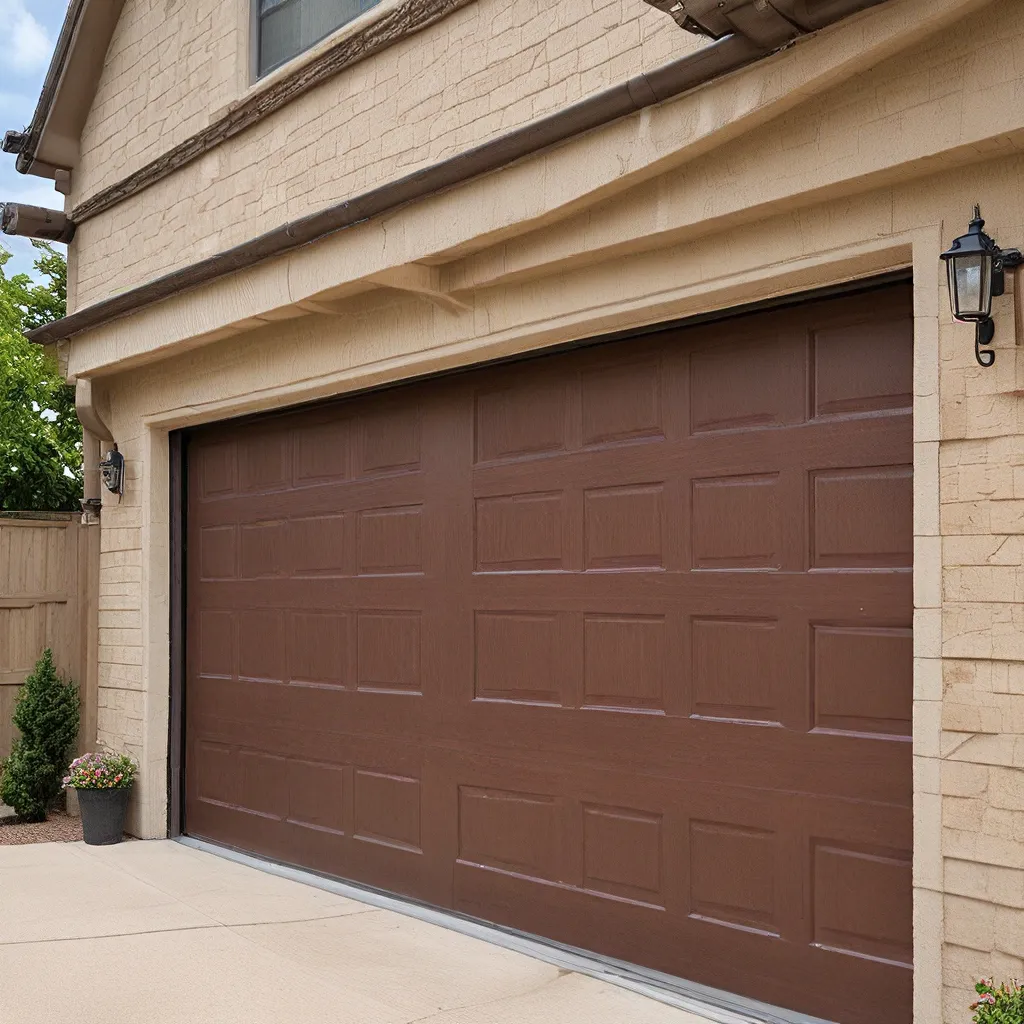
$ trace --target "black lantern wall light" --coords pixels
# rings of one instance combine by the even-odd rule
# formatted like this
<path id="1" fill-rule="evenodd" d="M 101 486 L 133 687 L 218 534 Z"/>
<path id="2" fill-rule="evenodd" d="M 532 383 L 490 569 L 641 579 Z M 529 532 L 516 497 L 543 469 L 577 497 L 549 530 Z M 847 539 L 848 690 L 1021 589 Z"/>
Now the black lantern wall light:
<path id="1" fill-rule="evenodd" d="M 1018 249 L 1003 250 L 983 230 L 985 222 L 981 217 L 980 207 L 976 206 L 974 218 L 970 223 L 968 233 L 954 240 L 950 249 L 940 256 L 946 262 L 952 315 L 959 322 L 976 324 L 975 352 L 978 363 L 984 367 L 991 367 L 995 360 L 995 351 L 982 347 L 992 344 L 996 328 L 991 317 L 992 298 L 1003 295 L 1005 290 L 1005 271 L 1024 265 L 1024 257 Z"/>

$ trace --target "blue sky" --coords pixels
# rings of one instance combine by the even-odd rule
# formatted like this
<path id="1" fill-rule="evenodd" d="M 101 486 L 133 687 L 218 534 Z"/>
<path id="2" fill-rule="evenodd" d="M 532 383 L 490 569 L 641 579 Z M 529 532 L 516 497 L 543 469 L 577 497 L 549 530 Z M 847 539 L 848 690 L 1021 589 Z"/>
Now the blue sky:
<path id="1" fill-rule="evenodd" d="M 0 66 L 0 132 L 23 129 L 30 122 L 67 5 L 67 0 L 0 0 L 0 34 L 5 39 L 4 58 Z M 61 209 L 64 197 L 54 191 L 52 180 L 19 174 L 15 169 L 15 156 L 0 153 L 0 202 L 15 201 Z M 31 272 L 34 251 L 27 240 L 0 235 L 0 243 L 15 254 L 4 269 L 8 274 L 22 271 Z"/>

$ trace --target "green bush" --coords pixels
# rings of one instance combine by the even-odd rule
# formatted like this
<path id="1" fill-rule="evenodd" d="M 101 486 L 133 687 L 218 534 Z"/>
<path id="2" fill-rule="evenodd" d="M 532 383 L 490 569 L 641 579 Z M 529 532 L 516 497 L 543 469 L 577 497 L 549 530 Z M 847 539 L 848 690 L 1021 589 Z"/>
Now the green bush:
<path id="1" fill-rule="evenodd" d="M 51 650 L 46 649 L 19 692 L 12 719 L 21 734 L 13 744 L 10 756 L 0 764 L 0 801 L 11 806 L 20 817 L 28 821 L 44 821 L 49 809 L 61 791 L 68 754 L 76 740 L 79 724 L 79 695 L 75 683 L 63 681 L 55 668 Z"/>
<path id="2" fill-rule="evenodd" d="M 972 1020 L 977 1024 L 1024 1024 L 1024 990 L 1015 979 L 995 987 L 993 979 L 982 979 L 974 986 L 979 998 L 970 1008 L 975 1011 Z"/>

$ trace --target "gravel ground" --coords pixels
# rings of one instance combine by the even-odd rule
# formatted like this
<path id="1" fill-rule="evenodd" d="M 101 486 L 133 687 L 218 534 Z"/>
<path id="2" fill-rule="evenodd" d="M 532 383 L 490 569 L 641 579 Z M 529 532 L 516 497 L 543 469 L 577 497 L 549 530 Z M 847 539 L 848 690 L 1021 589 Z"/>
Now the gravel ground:
<path id="1" fill-rule="evenodd" d="M 69 816 L 62 812 L 51 812 L 47 821 L 39 823 L 18 823 L 16 819 L 6 819 L 0 822 L 0 846 L 53 842 L 70 842 L 83 840 L 81 819 Z"/>

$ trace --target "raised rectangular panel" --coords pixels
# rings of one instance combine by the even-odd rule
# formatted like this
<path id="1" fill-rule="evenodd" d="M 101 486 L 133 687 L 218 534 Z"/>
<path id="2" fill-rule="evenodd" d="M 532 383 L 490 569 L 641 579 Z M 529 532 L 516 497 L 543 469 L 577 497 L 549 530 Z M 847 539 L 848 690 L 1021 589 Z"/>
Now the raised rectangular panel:
<path id="1" fill-rule="evenodd" d="M 291 681 L 343 687 L 349 685 L 346 656 L 349 644 L 349 615 L 325 612 L 293 612 L 288 617 L 288 659 L 289 677 Z"/>
<path id="2" fill-rule="evenodd" d="M 662 884 L 662 815 L 638 810 L 595 805 L 584 806 L 584 884 L 587 889 L 624 899 L 663 907 Z"/>
<path id="3" fill-rule="evenodd" d="M 666 668 L 666 624 L 663 616 L 593 615 L 585 617 L 584 660 L 584 702 L 586 707 L 663 712 Z"/>
<path id="4" fill-rule="evenodd" d="M 200 800 L 253 814 L 280 819 L 286 816 L 288 803 L 288 762 L 284 759 L 257 751 L 232 749 L 217 743 L 200 742 L 195 745 L 195 763 L 196 783 Z"/>
<path id="5" fill-rule="evenodd" d="M 616 365 L 584 372 L 581 381 L 583 432 L 583 445 L 593 445 L 662 435 L 661 368 L 657 360 L 629 365 Z"/>
<path id="6" fill-rule="evenodd" d="M 422 538 L 422 505 L 388 508 L 371 509 L 360 512 L 358 520 L 358 566 L 360 574 L 422 573 L 423 565 Z"/>
<path id="7" fill-rule="evenodd" d="M 560 807 L 555 797 L 504 790 L 459 786 L 459 860 L 464 863 L 481 865 L 551 881 L 559 880 L 559 863 Z"/>
<path id="8" fill-rule="evenodd" d="M 777 335 L 760 336 L 754 343 L 738 343 L 732 340 L 717 347 L 692 353 L 690 368 L 690 408 L 691 432 L 696 433 L 714 431 L 771 427 L 799 421 L 805 404 L 804 361 L 795 348 L 784 348 Z"/>
<path id="9" fill-rule="evenodd" d="M 291 560 L 296 572 L 304 574 L 320 573 L 325 574 L 342 574 L 346 567 L 345 534 L 345 515 L 337 514 L 297 519 L 290 522 L 291 540 Z"/>
<path id="10" fill-rule="evenodd" d="M 347 479 L 350 474 L 349 455 L 351 426 L 349 422 L 340 419 L 329 422 L 316 423 L 296 429 L 294 433 L 294 475 L 296 484 L 323 483 Z"/>
<path id="11" fill-rule="evenodd" d="M 259 751 L 242 749 L 236 753 L 242 779 L 241 806 L 250 812 L 281 820 L 287 817 L 289 796 L 288 761 L 284 758 Z"/>
<path id="12" fill-rule="evenodd" d="M 495 571 L 554 570 L 563 568 L 563 533 L 565 509 L 565 499 L 562 492 L 547 492 L 510 495 L 476 499 L 476 568 L 481 571 Z"/>
<path id="13" fill-rule="evenodd" d="M 201 580 L 232 579 L 238 575 L 236 542 L 237 534 L 235 525 L 212 527 L 201 527 L 199 531 L 199 569 Z"/>
<path id="14" fill-rule="evenodd" d="M 234 675 L 236 661 L 234 615 L 231 611 L 202 610 L 198 614 L 199 636 L 199 666 L 200 674 L 206 677 L 230 678 Z"/>
<path id="15" fill-rule="evenodd" d="M 566 386 L 560 381 L 545 382 L 533 378 L 519 386 L 479 393 L 476 398 L 475 433 L 476 461 L 488 461 L 534 455 L 565 450 L 567 437 Z"/>
<path id="16" fill-rule="evenodd" d="M 816 417 L 874 412 L 882 410 L 911 409 L 913 404 L 913 319 L 909 317 L 825 328 L 813 331 L 813 410 Z"/>
<path id="17" fill-rule="evenodd" d="M 392 691 L 417 694 L 421 692 L 421 633 L 420 612 L 383 611 L 379 612 L 359 612 L 357 626 L 357 663 L 358 687 L 363 690 L 386 692 Z"/>
<path id="18" fill-rule="evenodd" d="M 475 696 L 479 699 L 498 700 L 556 705 L 561 703 L 558 673 L 559 622 L 556 614 L 508 612 L 477 612 L 475 616 Z"/>
<path id="19" fill-rule="evenodd" d="M 699 717 L 762 724 L 779 722 L 778 695 L 781 653 L 778 623 L 773 619 L 694 618 L 691 623 L 692 649 L 691 714 Z"/>
<path id="20" fill-rule="evenodd" d="M 811 563 L 814 568 L 876 568 L 909 567 L 913 565 L 913 472 L 911 466 L 821 471 L 811 474 L 812 524 Z"/>
<path id="21" fill-rule="evenodd" d="M 288 566 L 288 524 L 283 521 L 268 521 L 240 525 L 241 565 L 240 577 L 244 579 L 278 576 L 286 573 Z"/>
<path id="22" fill-rule="evenodd" d="M 813 940 L 815 944 L 846 953 L 910 966 L 913 962 L 912 891 L 912 861 L 910 852 L 853 847 L 846 844 L 820 839 L 813 842 L 812 872 L 813 908 Z"/>
<path id="23" fill-rule="evenodd" d="M 254 430 L 254 436 L 240 439 L 238 447 L 239 490 L 244 493 L 263 493 L 281 490 L 291 485 L 290 438 L 284 431 L 267 429 L 259 430 Z"/>
<path id="24" fill-rule="evenodd" d="M 235 753 L 227 746 L 206 741 L 197 741 L 193 747 L 194 757 L 193 766 L 196 787 L 200 801 L 236 808 L 241 807 L 243 780 L 239 771 Z"/>
<path id="25" fill-rule="evenodd" d="M 661 484 L 588 490 L 585 494 L 585 556 L 587 569 L 660 568 L 664 563 L 663 510 L 663 488 Z"/>
<path id="26" fill-rule="evenodd" d="M 346 791 L 349 786 L 349 769 L 345 766 L 291 759 L 288 763 L 288 821 L 315 830 L 345 835 L 345 821 Z"/>
<path id="27" fill-rule="evenodd" d="M 236 613 L 238 628 L 238 646 L 239 678 L 284 682 L 287 678 L 284 613 L 276 610 L 241 610 Z"/>
<path id="28" fill-rule="evenodd" d="M 357 769 L 354 776 L 354 836 L 359 839 L 410 852 L 421 853 L 421 785 L 418 779 L 395 774 Z"/>
<path id="29" fill-rule="evenodd" d="M 694 480 L 692 486 L 692 546 L 694 567 L 702 569 L 776 569 L 781 568 L 777 473 L 761 475 L 703 479 Z"/>
<path id="30" fill-rule="evenodd" d="M 417 468 L 421 460 L 420 413 L 417 407 L 404 407 L 396 404 L 379 412 L 361 415 L 361 448 L 360 471 L 364 474 Z"/>
<path id="31" fill-rule="evenodd" d="M 911 628 L 856 627 L 817 625 L 812 628 L 814 723 L 816 728 L 867 734 L 910 736 L 912 731 L 913 673 L 913 636 Z"/>
<path id="32" fill-rule="evenodd" d="M 725 822 L 693 820 L 690 825 L 690 916 L 719 924 L 747 929 L 770 935 L 778 934 L 775 902 L 776 838 L 774 832 Z"/>
<path id="33" fill-rule="evenodd" d="M 223 497 L 234 493 L 236 489 L 236 449 L 234 441 L 220 444 L 202 446 L 197 453 L 200 465 L 200 485 L 201 497 L 205 499 Z"/>

